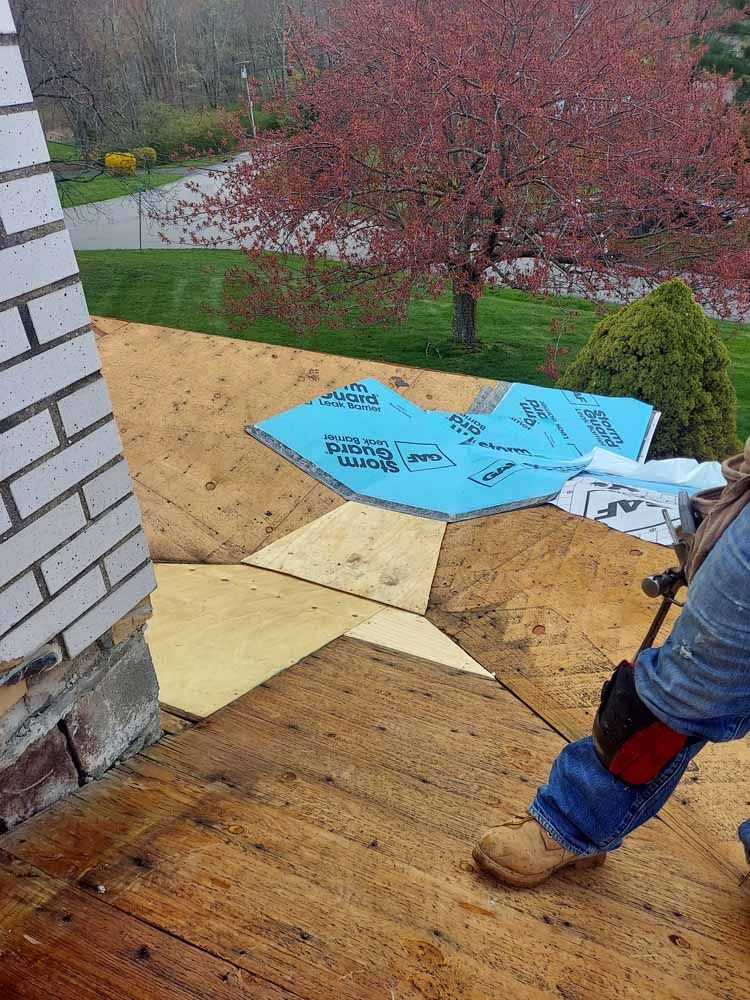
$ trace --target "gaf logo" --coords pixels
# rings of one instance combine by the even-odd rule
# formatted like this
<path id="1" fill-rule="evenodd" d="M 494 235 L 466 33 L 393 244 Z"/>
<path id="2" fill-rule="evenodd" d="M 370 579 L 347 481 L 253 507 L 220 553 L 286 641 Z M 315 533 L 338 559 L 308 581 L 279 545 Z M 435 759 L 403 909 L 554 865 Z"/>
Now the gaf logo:
<path id="1" fill-rule="evenodd" d="M 437 444 L 429 443 L 396 441 L 395 443 L 405 467 L 410 471 L 420 471 L 449 468 L 456 465 L 441 449 Z"/>
<path id="2" fill-rule="evenodd" d="M 598 401 L 596 396 L 580 392 L 567 391 L 563 390 L 563 396 L 572 406 L 598 406 Z"/>
<path id="3" fill-rule="evenodd" d="M 497 486 L 518 471 L 518 468 L 514 462 L 500 460 L 494 462 L 469 478 L 478 484 L 487 487 Z"/>

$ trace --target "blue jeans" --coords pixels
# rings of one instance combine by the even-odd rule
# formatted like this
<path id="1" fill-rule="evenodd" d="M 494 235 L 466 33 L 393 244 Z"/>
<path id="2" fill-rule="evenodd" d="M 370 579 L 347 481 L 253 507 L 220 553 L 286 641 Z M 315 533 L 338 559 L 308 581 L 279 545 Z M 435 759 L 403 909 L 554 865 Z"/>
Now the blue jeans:
<path id="1" fill-rule="evenodd" d="M 615 777 L 599 762 L 590 737 L 568 745 L 554 762 L 548 784 L 539 788 L 529 811 L 540 823 L 565 848 L 582 855 L 611 851 L 619 847 L 630 832 L 658 813 L 677 786 L 691 759 L 708 743 L 740 739 L 750 730 L 750 505 L 732 522 L 693 579 L 685 607 L 663 647 L 644 651 L 637 660 L 635 676 L 637 692 L 656 717 L 678 731 L 695 738 L 647 785 L 632 787 Z"/>

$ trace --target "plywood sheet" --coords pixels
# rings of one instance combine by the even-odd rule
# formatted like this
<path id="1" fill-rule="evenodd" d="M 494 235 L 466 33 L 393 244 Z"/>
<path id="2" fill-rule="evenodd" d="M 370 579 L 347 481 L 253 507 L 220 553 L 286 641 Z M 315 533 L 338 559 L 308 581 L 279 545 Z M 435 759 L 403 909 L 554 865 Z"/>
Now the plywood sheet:
<path id="1" fill-rule="evenodd" d="M 142 508 L 153 557 L 160 561 L 231 563 L 344 503 L 340 497 L 246 434 L 244 427 L 357 379 L 371 376 L 425 407 L 466 409 L 485 380 L 312 352 L 138 324 L 115 325 L 117 320 L 102 324 L 112 331 L 99 340 L 99 348 L 123 442 Z"/>
<path id="2" fill-rule="evenodd" d="M 482 1000 L 499 996 L 523 1000 L 639 1000 L 643 997 L 709 1000 L 747 996 L 749 987 L 746 902 L 732 885 L 660 824 L 649 824 L 597 872 L 568 873 L 533 892 L 509 892 L 475 872 L 469 860 L 472 841 L 485 825 L 524 806 L 563 741 L 491 679 L 455 672 L 349 640 L 338 640 L 192 729 L 170 738 L 5 838 L 7 851 L 85 893 L 122 921 L 144 922 L 173 941 L 232 964 L 248 979 L 244 994 L 262 997 L 259 979 L 304 1000 Z M 45 969 L 54 938 L 34 933 L 38 968 Z M 167 950 L 159 967 L 166 980 L 181 958 Z M 55 1000 L 90 1000 L 83 990 L 70 996 L 62 990 Z M 138 1000 L 157 1000 L 147 981 Z M 106 971 L 110 950 L 96 950 Z"/>
<path id="3" fill-rule="evenodd" d="M 570 741 L 589 735 L 603 684 L 611 675 L 612 665 L 584 634 L 552 609 L 540 607 L 516 610 L 500 607 L 455 613 L 434 611 L 431 615 L 461 646 L 537 714 Z M 736 825 L 744 815 L 735 821 L 726 800 L 717 805 L 715 790 L 704 784 L 701 793 L 693 781 L 699 765 L 693 763 L 683 785 L 691 791 L 685 795 L 680 788 L 660 814 L 671 829 L 721 871 L 737 879 L 744 869 L 742 851 L 735 834 Z M 750 780 L 746 773 L 738 777 L 745 795 L 750 794 Z M 717 825 L 719 815 L 724 822 Z"/>
<path id="4" fill-rule="evenodd" d="M 350 502 L 264 548 L 244 560 L 248 564 L 287 574 L 410 611 L 422 613 L 426 610 L 431 587 L 446 526 L 443 522 Z"/>
<path id="5" fill-rule="evenodd" d="M 632 657 L 639 647 L 658 605 L 642 593 L 641 582 L 646 575 L 661 571 L 675 561 L 671 549 L 638 540 L 593 522 L 567 514 L 549 505 L 473 521 L 448 525 L 430 600 L 432 608 L 457 611 L 491 605 L 516 609 L 538 606 L 553 608 L 578 629 L 613 662 Z"/>
<path id="6" fill-rule="evenodd" d="M 197 717 L 205 717 L 379 611 L 380 605 L 291 578 L 247 566 L 200 566 L 173 564 L 156 566 L 158 588 L 153 596 L 154 614 L 149 625 L 148 640 L 160 686 L 161 703 Z"/>
<path id="7" fill-rule="evenodd" d="M 395 608 L 386 608 L 348 632 L 347 636 L 376 646 L 428 660 L 455 669 L 488 676 L 488 672 L 461 648 L 424 617 Z"/>

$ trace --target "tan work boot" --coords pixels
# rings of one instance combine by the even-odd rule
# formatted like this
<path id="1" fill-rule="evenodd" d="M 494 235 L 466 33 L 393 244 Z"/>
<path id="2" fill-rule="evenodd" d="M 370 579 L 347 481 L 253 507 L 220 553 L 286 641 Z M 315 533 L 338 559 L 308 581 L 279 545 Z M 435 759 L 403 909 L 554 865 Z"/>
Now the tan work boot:
<path id="1" fill-rule="evenodd" d="M 604 853 L 591 856 L 580 856 L 563 848 L 535 819 L 528 815 L 523 817 L 517 817 L 488 830 L 473 851 L 473 857 L 479 867 L 493 875 L 503 883 L 516 887 L 534 887 L 540 885 L 556 872 L 566 867 L 583 868 L 599 866 L 607 859 Z"/>

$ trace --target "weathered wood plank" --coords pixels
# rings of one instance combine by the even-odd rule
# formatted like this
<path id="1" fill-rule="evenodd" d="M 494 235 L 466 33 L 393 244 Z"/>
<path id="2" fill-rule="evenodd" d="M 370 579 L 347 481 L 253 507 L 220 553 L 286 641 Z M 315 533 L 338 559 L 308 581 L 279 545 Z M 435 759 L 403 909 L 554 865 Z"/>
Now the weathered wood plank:
<path id="1" fill-rule="evenodd" d="M 468 859 L 473 835 L 514 802 L 522 809 L 532 789 L 517 780 L 524 770 L 532 781 L 542 780 L 551 757 L 563 741 L 489 678 L 451 671 L 340 639 L 214 716 L 163 743 L 6 838 L 6 848 L 118 911 L 151 923 L 303 998 L 484 1000 L 488 997 L 681 998 L 735 1000 L 750 988 L 745 946 L 750 919 L 740 894 L 665 828 L 642 829 L 599 873 L 568 874 L 531 893 L 511 893 L 474 873 Z"/>
<path id="2" fill-rule="evenodd" d="M 98 898 L 46 876 L 41 871 L 0 851 L 0 994 L 4 1000 L 238 1000 L 241 996 L 258 1000 L 285 1000 L 293 995 L 233 965 L 119 911 Z"/>

